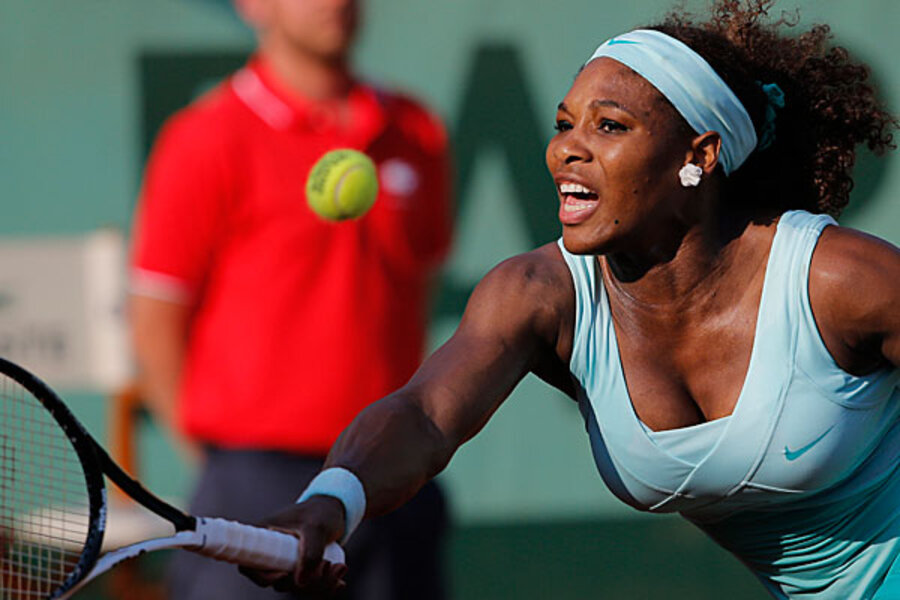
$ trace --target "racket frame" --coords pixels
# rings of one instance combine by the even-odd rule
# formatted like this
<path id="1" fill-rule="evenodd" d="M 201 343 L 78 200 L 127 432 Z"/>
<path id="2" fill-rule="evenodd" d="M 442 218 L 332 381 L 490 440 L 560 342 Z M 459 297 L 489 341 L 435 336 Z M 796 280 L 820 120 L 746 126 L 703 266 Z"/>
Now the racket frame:
<path id="1" fill-rule="evenodd" d="M 89 507 L 88 530 L 84 546 L 76 564 L 47 600 L 67 599 L 93 579 L 123 561 L 153 550 L 182 547 L 212 558 L 262 569 L 291 570 L 297 563 L 299 549 L 297 539 L 291 534 L 218 518 L 193 517 L 163 501 L 118 466 L 50 387 L 25 369 L 0 357 L 0 371 L 32 394 L 52 416 L 63 431 L 78 456 L 86 483 Z M 175 527 L 174 536 L 147 540 L 129 545 L 100 556 L 106 526 L 107 500 L 104 474 L 134 500 Z M 345 562 L 343 549 L 335 541 L 325 548 L 323 559 L 336 564 Z"/>
<path id="2" fill-rule="evenodd" d="M 105 532 L 107 512 L 107 497 L 104 474 L 132 498 L 157 515 L 171 522 L 177 532 L 195 529 L 196 519 L 171 506 L 154 495 L 117 465 L 108 454 L 78 420 L 62 400 L 47 384 L 25 369 L 0 356 L 0 372 L 16 382 L 35 397 L 50 414 L 63 431 L 81 463 L 88 497 L 88 509 L 87 534 L 81 554 L 66 578 L 49 598 L 54 599 L 73 589 L 91 573 L 99 558 Z"/>
<path id="3" fill-rule="evenodd" d="M 57 597 L 67 590 L 75 586 L 91 569 L 98 558 L 104 537 L 106 520 L 106 491 L 99 461 L 96 452 L 96 444 L 81 424 L 62 401 L 45 383 L 18 365 L 0 357 L 0 371 L 19 384 L 35 397 L 51 415 L 63 431 L 74 450 L 81 464 L 86 486 L 89 508 L 86 539 L 81 553 L 76 564 L 51 598 Z"/>

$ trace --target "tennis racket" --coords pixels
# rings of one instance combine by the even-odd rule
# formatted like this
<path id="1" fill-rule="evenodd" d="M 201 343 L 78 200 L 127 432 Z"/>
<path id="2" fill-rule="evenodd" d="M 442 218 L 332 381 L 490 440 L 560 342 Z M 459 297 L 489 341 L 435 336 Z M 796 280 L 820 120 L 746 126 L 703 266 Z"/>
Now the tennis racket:
<path id="1" fill-rule="evenodd" d="M 215 559 L 261 569 L 292 571 L 298 559 L 298 539 L 284 533 L 217 518 L 192 517 L 158 498 L 122 470 L 109 456 L 47 385 L 20 367 L 0 357 L 0 600 L 66 599 L 85 584 L 125 560 L 149 551 L 181 547 Z M 173 524 L 174 535 L 140 542 L 100 555 L 108 511 L 104 474 L 136 502 Z M 325 551 L 324 559 L 332 563 L 344 563 L 342 547 L 333 542 Z"/>

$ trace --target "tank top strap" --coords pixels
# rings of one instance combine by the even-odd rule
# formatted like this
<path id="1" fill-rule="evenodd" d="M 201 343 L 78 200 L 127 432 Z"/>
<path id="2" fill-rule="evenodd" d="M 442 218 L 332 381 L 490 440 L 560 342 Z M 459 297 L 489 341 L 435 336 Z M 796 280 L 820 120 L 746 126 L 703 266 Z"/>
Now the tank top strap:
<path id="1" fill-rule="evenodd" d="M 812 310 L 809 297 L 809 279 L 811 260 L 820 236 L 825 227 L 837 224 L 829 215 L 815 214 L 800 210 L 785 212 L 778 222 L 778 233 L 771 249 L 768 267 L 773 276 L 767 278 L 767 285 L 771 287 L 770 293 L 766 294 L 772 300 L 767 304 L 761 305 L 758 318 L 765 329 L 791 328 L 796 331 L 795 359 L 799 368 L 814 370 L 813 376 L 826 372 L 836 365 L 822 342 Z M 770 359 L 779 360 L 778 356 Z"/>
<path id="2" fill-rule="evenodd" d="M 594 405 L 605 404 L 604 420 L 623 418 L 626 422 L 635 421 L 634 426 L 638 426 L 632 410 L 622 369 L 614 327 L 604 284 L 599 272 L 598 258 L 593 255 L 576 255 L 567 251 L 560 239 L 559 247 L 572 275 L 576 293 L 576 310 L 572 354 L 569 365 L 572 374 L 591 396 Z M 610 407 L 617 407 L 611 412 Z"/>
<path id="3" fill-rule="evenodd" d="M 864 376 L 853 375 L 845 371 L 836 363 L 825 345 L 813 312 L 809 294 L 809 280 L 811 259 L 821 233 L 826 226 L 836 224 L 833 218 L 826 215 L 815 215 L 801 211 L 795 211 L 787 215 L 789 225 L 803 231 L 795 239 L 798 267 L 802 269 L 791 283 L 793 287 L 790 291 L 794 301 L 792 305 L 796 318 L 797 336 L 797 367 L 819 391 L 825 397 L 844 406 L 859 408 L 882 397 L 879 388 L 896 385 L 900 379 L 900 370 L 883 369 Z"/>
<path id="4" fill-rule="evenodd" d="M 778 223 L 777 235 L 772 245 L 767 268 L 766 284 L 769 288 L 765 296 L 772 301 L 765 305 L 761 305 L 758 317 L 765 327 L 774 322 L 779 326 L 788 323 L 799 323 L 815 327 L 809 302 L 808 285 L 811 258 L 822 230 L 827 226 L 837 224 L 832 217 L 822 214 L 814 214 L 800 210 L 784 212 Z"/>
<path id="5" fill-rule="evenodd" d="M 601 290 L 597 287 L 603 283 L 598 278 L 596 257 L 591 255 L 575 255 L 566 250 L 561 237 L 558 245 L 571 273 L 576 294 L 576 313 L 572 355 L 569 366 L 573 374 L 581 381 L 593 368 L 592 363 L 596 357 L 593 351 L 594 345 L 584 342 L 593 337 L 598 321 L 604 329 L 609 318 L 604 305 L 596 301 Z"/>

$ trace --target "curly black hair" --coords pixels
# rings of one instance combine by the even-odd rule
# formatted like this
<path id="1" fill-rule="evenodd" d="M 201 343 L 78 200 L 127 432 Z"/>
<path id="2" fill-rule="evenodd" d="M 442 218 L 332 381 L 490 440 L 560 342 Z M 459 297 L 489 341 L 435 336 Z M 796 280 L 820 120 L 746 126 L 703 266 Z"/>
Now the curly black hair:
<path id="1" fill-rule="evenodd" d="M 764 123 L 768 99 L 760 84 L 775 83 L 784 91 L 785 107 L 776 110 L 774 143 L 753 153 L 744 164 L 726 179 L 724 191 L 728 202 L 756 212 L 780 212 L 791 209 L 801 209 L 838 216 L 847 205 L 853 184 L 852 173 L 858 144 L 864 143 L 877 155 L 893 147 L 892 132 L 899 124 L 880 103 L 871 84 L 868 67 L 851 59 L 847 50 L 830 44 L 832 36 L 828 26 L 820 24 L 796 35 L 784 35 L 782 31 L 796 26 L 799 20 L 796 13 L 775 19 L 768 18 L 775 0 L 713 0 L 710 19 L 699 21 L 683 10 L 672 12 L 660 24 L 648 26 L 682 41 L 703 57 L 731 88 L 746 107 L 759 137 Z"/>

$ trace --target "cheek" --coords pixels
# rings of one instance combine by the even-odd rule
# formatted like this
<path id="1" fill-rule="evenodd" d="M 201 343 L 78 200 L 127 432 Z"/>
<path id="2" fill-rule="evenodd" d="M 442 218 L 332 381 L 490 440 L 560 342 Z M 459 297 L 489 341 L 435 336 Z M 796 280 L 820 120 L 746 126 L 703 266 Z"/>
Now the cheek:
<path id="1" fill-rule="evenodd" d="M 312 4 L 308 2 L 300 2 L 279 0 L 274 3 L 277 16 L 284 24 L 295 27 L 299 24 L 303 24 L 310 21 L 314 13 Z"/>
<path id="2" fill-rule="evenodd" d="M 630 230 L 667 199 L 671 188 L 665 181 L 666 175 L 659 164 L 645 162 L 640 159 L 629 158 L 616 163 L 610 163 L 611 174 L 603 196 L 605 201 L 598 212 L 599 220 L 605 223 L 610 232 Z"/>
<path id="3" fill-rule="evenodd" d="M 604 162 L 605 182 L 603 195 L 607 201 L 617 201 L 612 205 L 619 209 L 633 208 L 634 202 L 644 196 L 656 177 L 656 167 L 647 161 L 647 157 L 625 149 L 615 149 L 608 153 Z"/>
<path id="4" fill-rule="evenodd" d="M 629 202 L 633 201 L 652 200 L 655 196 L 666 195 L 676 190 L 677 176 L 677 171 L 681 164 L 679 157 L 669 150 L 649 154 L 641 152 L 629 153 L 622 152 L 610 163 L 616 174 L 616 194 Z"/>
<path id="5" fill-rule="evenodd" d="M 633 140 L 630 146 L 631 154 L 630 158 L 634 163 L 634 170 L 658 177 L 665 168 L 670 165 L 679 153 L 674 150 L 681 145 L 669 136 L 655 134 L 651 130 Z"/>

